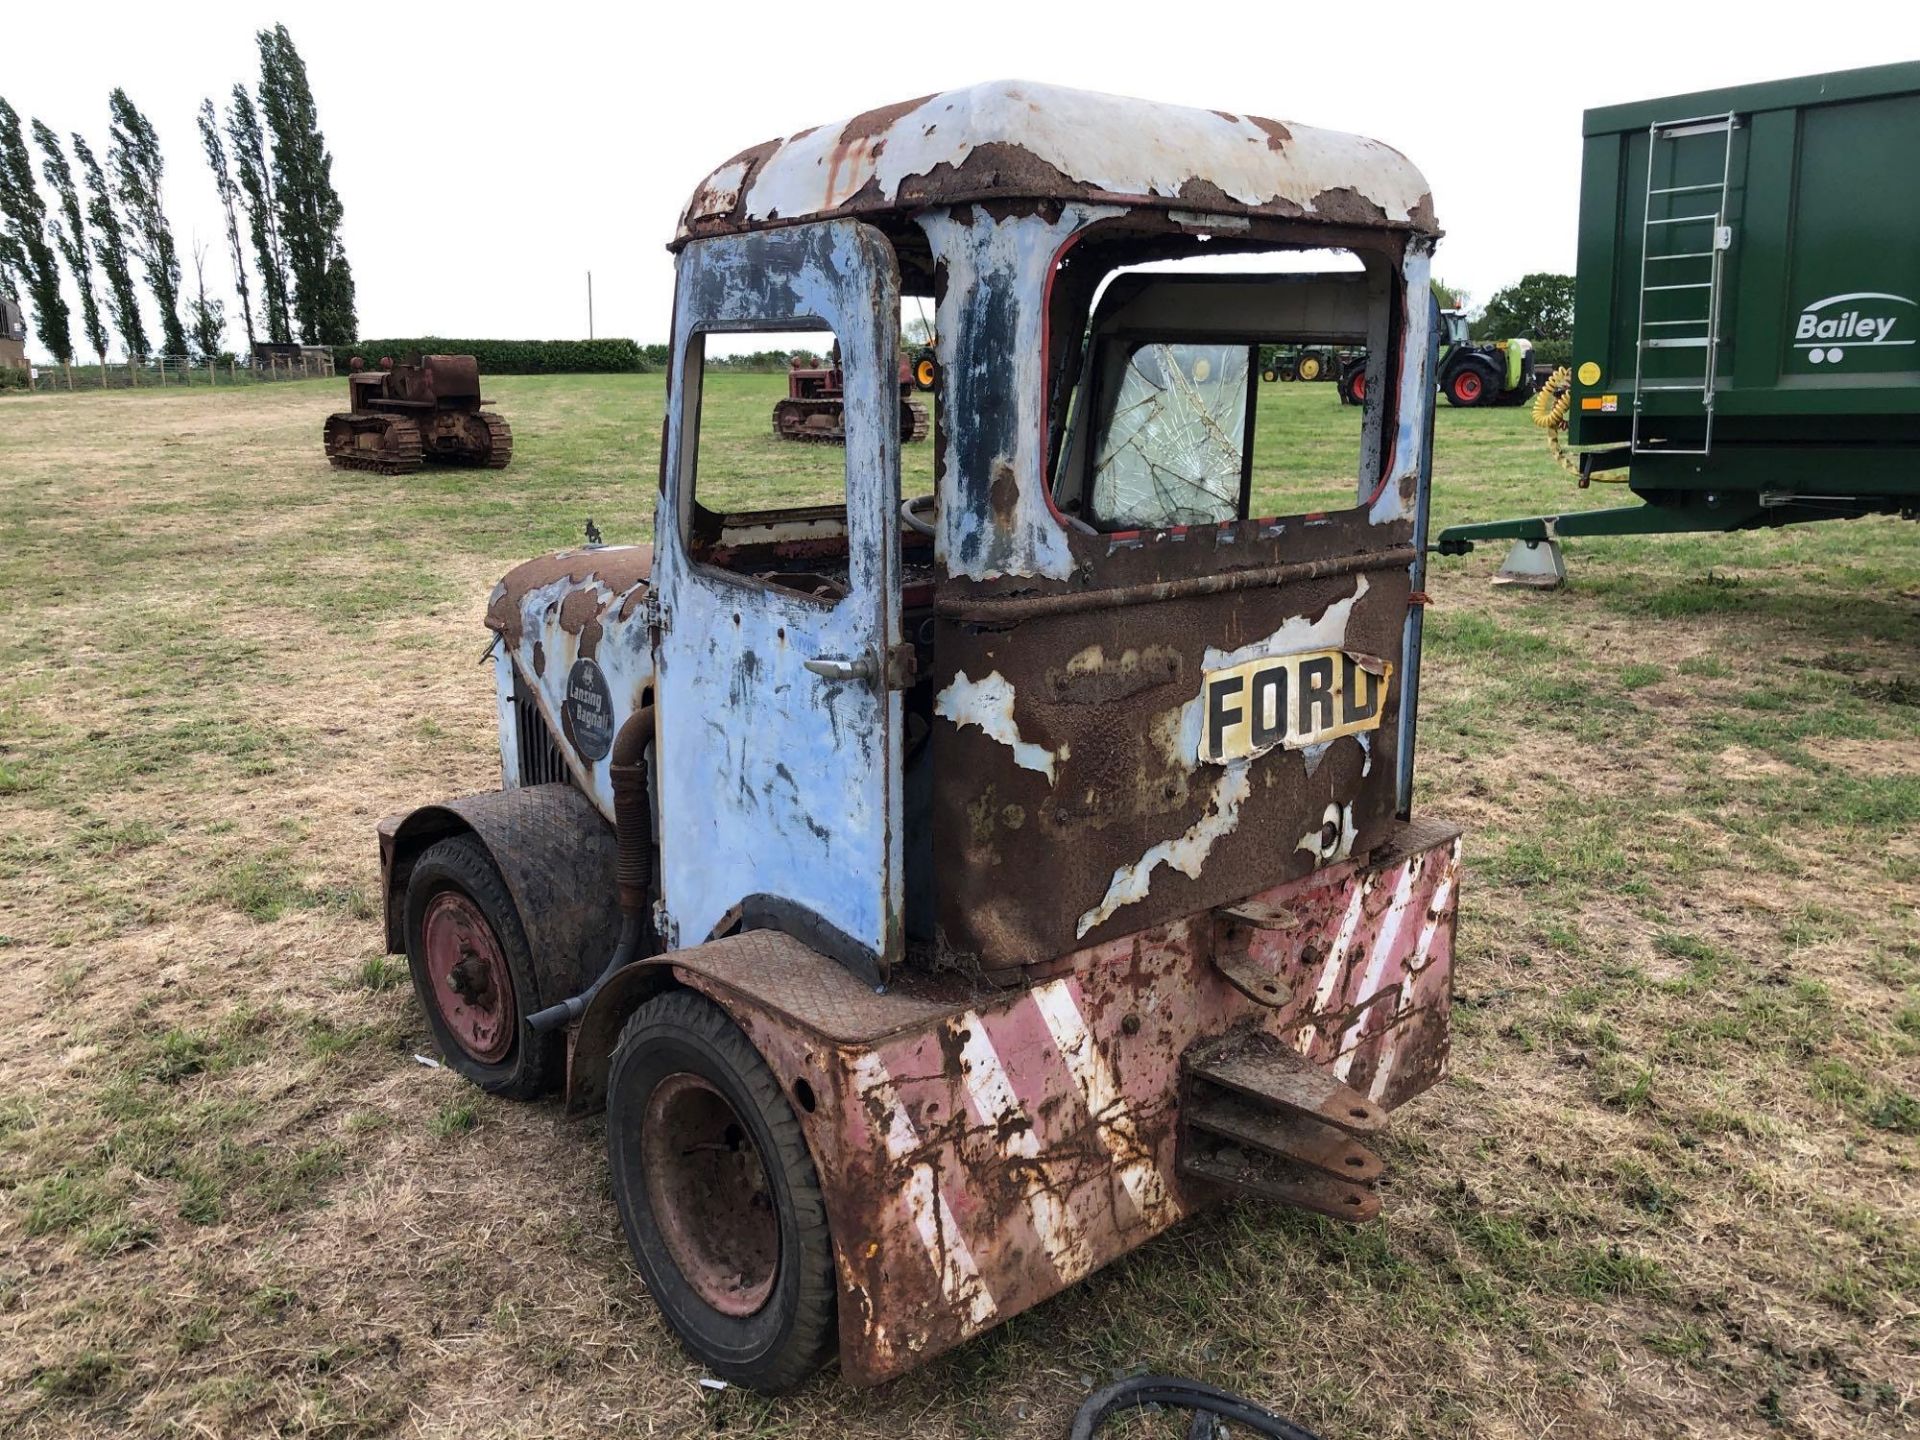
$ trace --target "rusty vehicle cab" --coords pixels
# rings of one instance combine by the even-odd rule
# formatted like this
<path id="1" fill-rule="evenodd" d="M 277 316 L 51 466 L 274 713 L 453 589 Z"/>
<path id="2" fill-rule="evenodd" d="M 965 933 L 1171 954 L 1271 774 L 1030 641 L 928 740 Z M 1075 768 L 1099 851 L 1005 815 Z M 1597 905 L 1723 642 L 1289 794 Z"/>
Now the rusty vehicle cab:
<path id="1" fill-rule="evenodd" d="M 528 1097 L 562 1086 L 574 1110 L 604 1108 L 611 1182 L 638 1267 L 675 1330 L 711 1373 L 767 1390 L 793 1384 L 834 1354 L 855 1384 L 891 1378 L 1039 1301 L 1235 1192 L 1361 1221 L 1376 1213 L 1388 1112 L 1438 1080 L 1447 1058 L 1458 831 L 1410 816 L 1433 377 L 1430 194 L 1404 156 L 1359 137 L 1018 82 L 923 98 L 742 152 L 699 185 L 680 225 L 669 401 L 653 545 L 586 545 L 513 570 L 490 600 L 504 787 L 381 823 L 389 946 L 407 953 L 428 1020 L 452 1066 L 493 1092 Z M 737 451 L 701 443 L 708 345 L 798 329 L 832 332 L 844 368 L 844 498 L 771 510 L 736 504 Z M 1322 500 L 1287 451 L 1286 422 L 1256 423 L 1260 345 L 1365 346 L 1371 373 L 1362 410 L 1340 410 L 1354 449 Z M 938 339 L 933 494 L 902 493 L 898 337 L 903 293 L 933 301 Z M 764 442 L 767 473 L 836 453 Z M 1249 256 L 1308 267 L 1262 273 Z"/>

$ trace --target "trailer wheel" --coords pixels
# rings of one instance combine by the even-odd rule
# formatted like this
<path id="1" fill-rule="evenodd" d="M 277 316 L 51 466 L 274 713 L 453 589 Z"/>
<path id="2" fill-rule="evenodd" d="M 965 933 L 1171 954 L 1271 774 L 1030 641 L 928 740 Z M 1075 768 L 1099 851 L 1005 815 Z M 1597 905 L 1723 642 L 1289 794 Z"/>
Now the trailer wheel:
<path id="1" fill-rule="evenodd" d="M 831 1358 L 836 1347 L 835 1268 L 819 1177 L 796 1118 L 777 1079 L 740 1029 L 712 1002 L 688 991 L 672 991 L 645 1004 L 628 1021 L 611 1061 L 607 1101 L 607 1140 L 612 1185 L 631 1253 L 651 1293 L 688 1350 L 719 1377 L 770 1393 L 795 1386 Z"/>
<path id="2" fill-rule="evenodd" d="M 1471 362 L 1460 366 L 1447 382 L 1446 391 L 1449 403 L 1462 407 L 1474 407 L 1490 403 L 1498 388 L 1496 380 L 1482 367 Z"/>
<path id="3" fill-rule="evenodd" d="M 436 1043 L 450 1068 L 484 1090 L 510 1098 L 529 1099 L 545 1093 L 558 1073 L 560 1036 L 535 1034 L 524 1021 L 541 1006 L 531 981 L 531 958 L 517 910 L 483 844 L 470 834 L 440 840 L 420 854 L 408 875 L 405 916 L 409 967 L 417 995 Z"/>

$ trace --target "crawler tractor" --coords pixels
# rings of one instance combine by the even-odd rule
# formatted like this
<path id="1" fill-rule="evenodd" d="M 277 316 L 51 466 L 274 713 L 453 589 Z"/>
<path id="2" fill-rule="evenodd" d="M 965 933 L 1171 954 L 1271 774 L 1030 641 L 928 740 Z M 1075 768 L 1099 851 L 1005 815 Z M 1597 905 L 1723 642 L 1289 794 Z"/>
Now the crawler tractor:
<path id="1" fill-rule="evenodd" d="M 1023 83 L 992 83 L 891 107 L 744 151 L 698 186 L 680 221 L 668 409 L 650 545 L 589 543 L 512 569 L 488 602 L 503 786 L 380 823 L 387 946 L 407 955 L 425 1017 L 450 1067 L 492 1093 L 604 1113 L 612 1192 L 638 1268 L 673 1329 L 709 1374 L 768 1391 L 795 1384 L 835 1354 L 853 1384 L 895 1377 L 1057 1293 L 1191 1215 L 1238 1194 L 1360 1222 L 1376 1214 L 1390 1112 L 1437 1082 L 1447 1065 L 1460 833 L 1411 813 L 1434 374 L 1429 259 L 1438 229 L 1426 181 L 1396 150 L 1354 136 Z M 844 386 L 844 500 L 739 512 L 730 452 L 701 445 L 708 337 L 812 328 L 838 337 Z M 1372 369 L 1345 508 L 1254 478 L 1261 345 L 1366 346 Z M 936 305 L 937 466 L 931 494 L 902 496 L 898 321 L 903 293 Z M 1359 269 L 1260 274 L 1260 256 L 1335 247 Z"/>
<path id="2" fill-rule="evenodd" d="M 329 416 L 323 433 L 327 455 L 334 467 L 397 474 L 419 470 L 426 460 L 499 469 L 511 462 L 512 432 L 502 416 L 482 408 L 477 361 L 471 356 L 428 355 L 411 364 L 384 362 L 375 370 L 356 368 L 349 373 L 350 411 Z"/>
<path id="3" fill-rule="evenodd" d="M 772 414 L 773 431 L 781 440 L 840 443 L 846 442 L 844 374 L 837 352 L 828 366 L 819 367 L 791 364 L 787 372 L 789 396 L 775 403 Z M 899 362 L 900 416 L 900 437 L 903 442 L 918 442 L 928 437 L 930 420 L 926 406 L 910 398 L 916 390 L 931 390 L 936 367 L 930 351 Z"/>

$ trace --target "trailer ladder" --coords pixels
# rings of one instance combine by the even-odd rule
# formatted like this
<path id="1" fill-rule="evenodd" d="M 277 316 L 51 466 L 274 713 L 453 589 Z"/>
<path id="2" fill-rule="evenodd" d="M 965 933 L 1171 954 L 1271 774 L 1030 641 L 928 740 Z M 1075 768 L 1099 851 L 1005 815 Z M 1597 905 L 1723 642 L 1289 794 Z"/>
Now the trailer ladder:
<path id="1" fill-rule="evenodd" d="M 1711 453 L 1717 372 L 1721 342 L 1721 308 L 1724 261 L 1733 236 L 1726 219 L 1733 138 L 1739 116 L 1730 113 L 1658 123 L 1649 127 L 1630 452 L 1705 455 Z M 1706 422 L 1698 449 L 1642 443 L 1643 396 L 1660 393 L 1698 394 Z M 1677 178 L 1679 172 L 1671 157 L 1664 168 L 1657 162 L 1663 148 L 1689 137 L 1718 133 L 1724 138 L 1720 179 L 1713 183 L 1655 185 L 1657 174 Z M 1703 359 L 1698 376 L 1644 378 L 1649 352 L 1698 351 Z M 1660 318 L 1648 319 L 1649 295 L 1659 295 Z M 1674 313 L 1696 307 L 1698 314 Z"/>

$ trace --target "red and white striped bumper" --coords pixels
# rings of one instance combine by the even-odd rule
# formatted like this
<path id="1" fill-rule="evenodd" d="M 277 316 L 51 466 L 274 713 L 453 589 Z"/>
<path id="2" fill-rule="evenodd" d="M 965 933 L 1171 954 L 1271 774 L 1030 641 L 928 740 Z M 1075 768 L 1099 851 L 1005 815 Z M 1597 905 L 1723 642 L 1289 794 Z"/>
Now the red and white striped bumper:
<path id="1" fill-rule="evenodd" d="M 1263 1029 L 1387 1109 L 1429 1087 L 1445 1072 L 1459 852 L 1454 828 L 1404 824 L 1376 863 L 1344 862 L 1232 908 L 1264 917 L 1257 928 L 1215 911 L 1100 945 L 1035 969 L 1027 988 L 970 992 L 956 984 L 910 979 L 876 996 L 840 969 L 780 937 L 742 936 L 668 958 L 684 982 L 711 995 L 740 1023 L 790 1089 L 823 1181 L 841 1277 L 841 1367 L 852 1383 L 874 1383 L 901 1373 L 1057 1292 L 1218 1198 L 1219 1192 L 1176 1173 L 1182 1054 L 1195 1044 L 1245 1027 Z M 1226 980 L 1215 958 L 1228 952 L 1278 979 L 1281 1004 L 1260 1005 Z"/>

